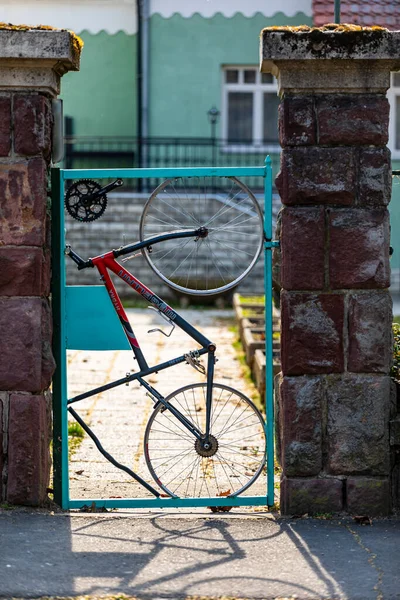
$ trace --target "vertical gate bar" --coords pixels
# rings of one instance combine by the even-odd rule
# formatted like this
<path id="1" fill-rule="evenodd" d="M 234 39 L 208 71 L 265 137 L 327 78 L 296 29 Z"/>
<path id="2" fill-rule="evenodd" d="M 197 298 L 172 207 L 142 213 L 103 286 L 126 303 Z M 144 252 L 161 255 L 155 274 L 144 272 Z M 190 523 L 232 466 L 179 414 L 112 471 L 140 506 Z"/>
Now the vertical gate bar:
<path id="1" fill-rule="evenodd" d="M 268 506 L 274 505 L 274 423 L 273 396 L 273 350 L 272 303 L 272 250 L 271 246 L 272 238 L 272 170 L 271 159 L 267 155 L 265 163 L 264 213 L 264 237 L 266 241 L 264 255 L 264 275 L 265 297 L 265 335 L 266 369 L 265 375 L 266 387 L 265 397 L 266 407 L 266 425 L 267 447 L 267 490 Z"/>
<path id="2" fill-rule="evenodd" d="M 56 368 L 53 378 L 53 479 L 54 501 L 64 509 L 68 508 L 69 499 L 68 480 L 68 432 L 66 402 L 67 398 L 67 389 L 65 323 L 65 263 L 64 248 L 65 244 L 64 233 L 63 192 L 64 183 L 62 172 L 59 168 L 53 168 L 51 172 L 52 212 L 52 302 L 53 324 L 53 352 L 56 364 Z"/>

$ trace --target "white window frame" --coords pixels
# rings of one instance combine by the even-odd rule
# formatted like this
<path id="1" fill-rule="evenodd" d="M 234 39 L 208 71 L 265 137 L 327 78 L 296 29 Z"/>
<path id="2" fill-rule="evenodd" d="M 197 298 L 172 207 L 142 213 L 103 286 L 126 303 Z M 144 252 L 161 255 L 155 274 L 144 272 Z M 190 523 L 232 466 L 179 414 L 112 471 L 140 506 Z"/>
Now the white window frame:
<path id="1" fill-rule="evenodd" d="M 263 130 L 263 92 L 273 92 L 278 93 L 278 86 L 275 77 L 272 83 L 261 83 L 261 74 L 257 65 L 223 65 L 222 70 L 222 80 L 221 119 L 222 137 L 225 143 L 222 149 L 226 152 L 246 152 L 251 153 L 258 152 L 275 153 L 280 152 L 280 147 L 279 143 L 273 144 L 263 144 L 262 134 Z M 236 144 L 232 143 L 228 143 L 228 96 L 229 92 L 253 92 L 253 117 L 252 142 Z M 238 83 L 226 83 L 226 70 L 238 70 Z M 249 70 L 255 71 L 256 77 L 255 83 L 244 83 L 244 71 Z"/>
<path id="2" fill-rule="evenodd" d="M 391 151 L 392 157 L 394 159 L 400 159 L 400 148 L 396 148 L 396 123 L 400 118 L 400 114 L 397 114 L 396 98 L 400 96 L 400 80 L 398 85 L 396 86 L 394 82 L 394 73 L 391 73 L 391 86 L 388 91 L 387 95 L 390 105 L 389 132 L 389 140 L 388 145 Z M 400 78 L 400 72 L 399 75 L 399 80 Z"/>

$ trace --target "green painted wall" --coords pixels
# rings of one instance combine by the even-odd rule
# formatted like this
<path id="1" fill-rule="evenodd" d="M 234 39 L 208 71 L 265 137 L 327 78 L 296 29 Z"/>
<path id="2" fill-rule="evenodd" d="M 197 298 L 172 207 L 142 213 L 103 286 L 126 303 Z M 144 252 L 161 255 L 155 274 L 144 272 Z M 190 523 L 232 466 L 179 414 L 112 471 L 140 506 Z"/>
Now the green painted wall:
<path id="1" fill-rule="evenodd" d="M 392 197 L 389 206 L 391 225 L 391 244 L 394 250 L 394 252 L 391 258 L 391 268 L 400 269 L 400 177 L 398 176 L 393 177 L 392 192 Z M 400 170 L 400 161 L 392 160 L 392 170 Z"/>
<path id="2" fill-rule="evenodd" d="M 109 35 L 103 31 L 94 35 L 85 31 L 78 34 L 84 41 L 81 60 L 81 71 L 69 73 L 62 78 L 62 97 L 64 101 L 64 115 L 74 117 L 75 133 L 81 135 L 135 135 L 136 127 L 136 36 L 119 32 L 113 35 Z"/>
<path id="3" fill-rule="evenodd" d="M 205 113 L 214 105 L 221 108 L 221 66 L 227 64 L 259 64 L 259 35 L 262 28 L 273 25 L 287 25 L 312 24 L 312 19 L 301 13 L 291 18 L 279 12 L 270 19 L 258 14 L 250 18 L 237 14 L 229 19 L 219 13 L 210 19 L 205 19 L 198 14 L 186 19 L 177 14 L 166 20 L 159 15 L 154 15 L 151 20 L 150 48 L 151 56 L 150 96 L 151 100 L 150 115 L 150 134 L 154 136 L 210 136 L 210 126 Z"/>
<path id="4" fill-rule="evenodd" d="M 188 19 L 176 14 L 168 19 L 153 14 L 150 24 L 150 136 L 208 136 L 210 131 L 206 113 L 212 105 L 221 106 L 221 66 L 225 64 L 258 64 L 258 53 L 259 35 L 262 28 L 271 25 L 286 25 L 311 24 L 311 19 L 302 13 L 290 18 L 279 12 L 269 20 L 260 14 L 248 18 L 238 14 L 228 19 L 219 13 L 209 20 L 197 14 Z M 103 31 L 95 35 L 84 31 L 79 33 L 84 42 L 80 72 L 67 74 L 62 80 L 62 97 L 64 101 L 64 114 L 74 117 L 75 133 L 79 135 L 136 135 L 136 35 L 128 35 L 122 32 L 110 35 Z"/>

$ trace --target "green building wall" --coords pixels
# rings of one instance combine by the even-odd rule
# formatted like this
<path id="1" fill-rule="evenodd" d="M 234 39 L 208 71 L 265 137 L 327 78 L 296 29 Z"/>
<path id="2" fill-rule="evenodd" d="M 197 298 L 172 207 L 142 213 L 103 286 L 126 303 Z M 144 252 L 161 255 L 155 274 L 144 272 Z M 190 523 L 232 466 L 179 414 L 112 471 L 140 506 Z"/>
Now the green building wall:
<path id="1" fill-rule="evenodd" d="M 68 74 L 62 79 L 62 95 L 64 106 L 64 115 L 73 117 L 74 123 L 74 133 L 81 136 L 119 136 L 126 135 L 135 136 L 136 129 L 136 35 L 128 35 L 122 32 L 111 35 L 103 31 L 95 35 L 85 31 L 78 33 L 84 42 L 80 72 Z"/>
<path id="2" fill-rule="evenodd" d="M 166 19 L 157 14 L 151 16 L 149 48 L 150 59 L 149 78 L 150 84 L 149 131 L 151 136 L 184 137 L 208 136 L 210 132 L 206 114 L 213 104 L 220 108 L 221 102 L 221 66 L 225 64 L 259 64 L 259 35 L 262 28 L 271 25 L 288 25 L 311 24 L 311 18 L 301 13 L 289 18 L 280 12 L 268 19 L 259 13 L 249 18 L 239 14 L 228 18 L 219 13 L 208 19 L 196 14 L 187 19 L 176 14 Z M 62 97 L 64 101 L 64 114 L 73 117 L 76 135 L 112 136 L 136 135 L 136 35 L 128 35 L 123 32 L 111 35 L 103 31 L 94 35 L 84 31 L 79 33 L 84 42 L 80 72 L 64 77 L 62 83 Z"/>
<path id="3" fill-rule="evenodd" d="M 400 176 L 393 176 L 392 195 L 391 201 L 389 207 L 391 226 L 391 245 L 394 251 L 391 260 L 391 269 L 400 269 Z M 400 160 L 392 160 L 392 170 L 400 170 Z"/>

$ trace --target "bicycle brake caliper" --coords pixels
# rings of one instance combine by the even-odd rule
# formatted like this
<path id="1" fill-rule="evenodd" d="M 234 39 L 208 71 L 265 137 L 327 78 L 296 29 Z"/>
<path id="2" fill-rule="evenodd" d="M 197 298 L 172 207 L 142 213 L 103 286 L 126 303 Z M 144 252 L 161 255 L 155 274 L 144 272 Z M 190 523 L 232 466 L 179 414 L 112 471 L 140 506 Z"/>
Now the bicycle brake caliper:
<path id="1" fill-rule="evenodd" d="M 205 374 L 206 370 L 204 366 L 199 359 L 199 355 L 198 351 L 194 350 L 196 351 L 191 351 L 188 353 L 184 355 L 187 364 L 191 366 L 196 370 L 203 374 Z"/>

